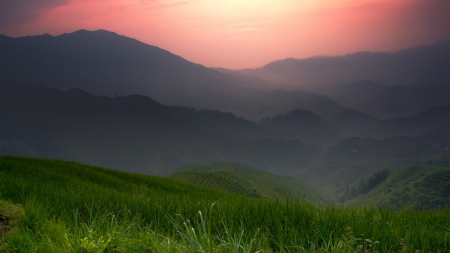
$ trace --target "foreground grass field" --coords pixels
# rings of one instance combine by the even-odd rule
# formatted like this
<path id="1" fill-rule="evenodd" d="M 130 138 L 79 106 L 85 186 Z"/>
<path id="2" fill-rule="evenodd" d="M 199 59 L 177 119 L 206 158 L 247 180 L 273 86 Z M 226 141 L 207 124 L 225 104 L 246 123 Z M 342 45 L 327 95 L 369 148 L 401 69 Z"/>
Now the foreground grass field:
<path id="1" fill-rule="evenodd" d="M 367 207 L 330 207 L 322 208 L 306 203 L 250 198 L 188 184 L 174 180 L 115 171 L 68 162 L 14 157 L 0 157 L 0 252 L 7 252 L 377 252 L 449 252 L 450 240 L 450 210 L 416 212 L 408 210 L 395 211 L 383 210 Z"/>

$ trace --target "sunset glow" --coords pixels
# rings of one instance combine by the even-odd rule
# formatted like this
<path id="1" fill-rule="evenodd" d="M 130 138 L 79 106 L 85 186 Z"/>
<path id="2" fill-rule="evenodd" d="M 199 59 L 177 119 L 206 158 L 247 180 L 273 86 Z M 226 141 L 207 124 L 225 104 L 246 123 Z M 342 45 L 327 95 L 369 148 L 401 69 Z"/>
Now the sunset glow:
<path id="1" fill-rule="evenodd" d="M 222 67 L 234 69 L 260 67 L 271 61 L 289 57 L 302 58 L 318 55 L 337 55 L 361 51 L 390 51 L 449 39 L 450 21 L 449 17 L 450 1 L 442 0 L 401 0 L 395 1 L 383 0 L 309 1 L 285 0 L 100 0 L 91 1 L 79 0 L 46 0 L 33 2 L 22 0 L 6 2 L 2 0 L 1 7 L 0 33 L 13 37 L 45 34 L 57 35 L 83 29 L 93 30 L 105 29 L 160 47 L 185 58 L 190 61 L 213 67 Z"/>

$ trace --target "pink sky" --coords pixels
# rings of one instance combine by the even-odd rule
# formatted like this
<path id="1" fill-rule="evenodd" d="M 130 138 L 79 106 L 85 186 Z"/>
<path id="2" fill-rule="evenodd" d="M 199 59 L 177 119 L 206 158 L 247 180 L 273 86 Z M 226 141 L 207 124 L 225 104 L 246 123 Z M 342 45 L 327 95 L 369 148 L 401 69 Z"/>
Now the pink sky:
<path id="1" fill-rule="evenodd" d="M 165 49 L 190 61 L 210 67 L 222 67 L 235 69 L 260 67 L 271 61 L 289 57 L 302 58 L 318 55 L 339 55 L 361 51 L 391 51 L 450 39 L 450 1 L 446 0 L 269 0 L 38 0 L 0 0 L 0 33 L 14 37 L 45 34 L 57 35 L 83 29 L 93 30 L 106 29 Z"/>

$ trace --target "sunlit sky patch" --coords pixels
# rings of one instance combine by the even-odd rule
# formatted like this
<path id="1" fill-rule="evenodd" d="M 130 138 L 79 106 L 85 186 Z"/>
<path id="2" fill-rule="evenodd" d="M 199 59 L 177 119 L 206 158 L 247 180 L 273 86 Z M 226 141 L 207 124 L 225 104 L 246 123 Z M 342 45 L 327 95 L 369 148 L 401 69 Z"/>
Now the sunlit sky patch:
<path id="1" fill-rule="evenodd" d="M 322 1 L 296 0 L 42 0 L 38 1 L 26 0 L 0 0 L 0 33 L 13 37 L 48 33 L 54 35 L 72 32 L 79 29 L 86 29 L 90 30 L 105 29 L 163 48 L 194 62 L 209 66 L 235 69 L 259 67 L 271 61 L 289 57 L 302 58 L 318 55 L 338 55 L 361 51 L 390 51 L 430 43 L 450 38 L 450 0 L 326 0 Z"/>

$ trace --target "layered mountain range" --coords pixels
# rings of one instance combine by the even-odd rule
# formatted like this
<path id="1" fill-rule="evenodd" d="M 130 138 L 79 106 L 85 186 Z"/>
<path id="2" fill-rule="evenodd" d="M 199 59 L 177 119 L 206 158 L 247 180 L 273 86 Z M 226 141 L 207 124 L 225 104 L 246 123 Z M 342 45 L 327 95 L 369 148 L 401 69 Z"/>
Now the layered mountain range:
<path id="1" fill-rule="evenodd" d="M 302 60 L 292 59 L 271 63 L 260 69 L 235 71 L 209 68 L 188 61 L 162 49 L 104 30 L 92 31 L 81 30 L 73 33 L 56 36 L 45 35 L 16 38 L 0 35 L 0 155 L 6 154 L 65 159 L 122 170 L 148 174 L 163 175 L 178 166 L 189 163 L 237 162 L 277 174 L 291 175 L 307 181 L 331 195 L 341 194 L 346 187 L 384 167 L 394 168 L 413 164 L 420 160 L 448 154 L 450 146 L 450 112 L 449 41 L 392 53 L 372 53 L 368 52 L 336 57 L 319 57 Z M 275 74 L 285 78 L 274 78 Z"/>
<path id="2" fill-rule="evenodd" d="M 254 121 L 259 121 L 263 118 L 287 113 L 295 109 L 310 110 L 323 117 L 327 117 L 349 108 L 364 112 L 383 119 L 409 115 L 435 107 L 448 105 L 450 56 L 450 41 L 445 41 L 434 44 L 391 53 L 379 53 L 365 52 L 333 57 L 315 57 L 307 59 L 289 59 L 270 63 L 260 69 L 236 71 L 209 68 L 188 61 L 167 51 L 115 33 L 103 30 L 94 31 L 80 30 L 73 33 L 56 36 L 46 35 L 12 38 L 0 34 L 0 81 L 28 86 L 33 85 L 42 85 L 64 91 L 74 88 L 79 88 L 96 95 L 121 96 L 136 94 L 148 96 L 163 104 L 227 111 Z M 279 78 L 269 78 L 274 72 Z"/>

